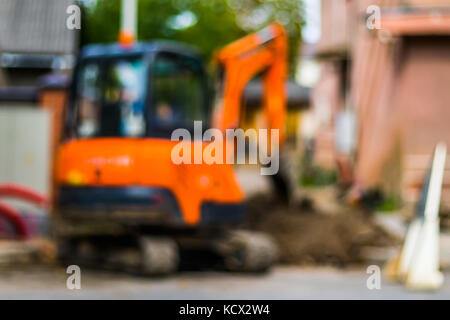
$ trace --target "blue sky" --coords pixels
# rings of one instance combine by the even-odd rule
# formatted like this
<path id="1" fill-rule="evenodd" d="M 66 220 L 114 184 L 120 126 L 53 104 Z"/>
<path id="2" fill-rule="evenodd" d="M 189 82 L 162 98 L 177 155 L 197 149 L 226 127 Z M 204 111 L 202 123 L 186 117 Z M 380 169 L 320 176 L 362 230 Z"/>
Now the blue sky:
<path id="1" fill-rule="evenodd" d="M 320 39 L 321 31 L 320 25 L 321 23 L 320 16 L 321 18 L 321 11 L 320 0 L 303 0 L 305 8 L 305 18 L 306 24 L 302 31 L 303 40 L 308 43 L 315 43 Z"/>

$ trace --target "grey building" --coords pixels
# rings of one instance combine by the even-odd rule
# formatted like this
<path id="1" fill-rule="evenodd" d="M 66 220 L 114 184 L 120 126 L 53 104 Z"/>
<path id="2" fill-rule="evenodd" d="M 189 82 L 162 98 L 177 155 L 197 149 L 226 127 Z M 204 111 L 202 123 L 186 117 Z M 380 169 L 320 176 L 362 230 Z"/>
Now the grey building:
<path id="1" fill-rule="evenodd" d="M 78 30 L 68 30 L 66 23 L 69 16 L 67 9 L 70 5 L 75 4 L 75 0 L 0 0 L 0 86 L 36 86 L 38 78 L 54 69 L 70 69 L 78 46 Z"/>

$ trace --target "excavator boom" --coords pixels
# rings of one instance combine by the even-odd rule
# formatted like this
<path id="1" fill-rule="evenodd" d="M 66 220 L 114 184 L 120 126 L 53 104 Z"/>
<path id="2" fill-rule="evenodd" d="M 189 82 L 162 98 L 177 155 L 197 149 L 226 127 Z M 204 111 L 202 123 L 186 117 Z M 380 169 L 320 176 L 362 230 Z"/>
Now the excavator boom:
<path id="1" fill-rule="evenodd" d="M 223 70 L 223 88 L 222 103 L 214 117 L 213 121 L 216 127 L 222 130 L 238 128 L 243 92 L 248 82 L 258 74 L 263 73 L 263 110 L 269 135 L 268 143 L 278 143 L 281 147 L 285 138 L 286 110 L 286 93 L 285 84 L 287 73 L 287 54 L 288 44 L 286 32 L 280 24 L 274 23 L 259 32 L 249 35 L 230 44 L 216 53 L 216 60 Z M 281 200 L 286 202 L 290 200 L 293 188 L 290 182 L 289 174 L 286 170 L 287 162 L 280 153 L 279 158 L 279 170 L 276 174 L 271 176 L 275 191 Z M 272 129 L 278 130 L 279 140 L 275 142 L 272 138 Z"/>
<path id="2" fill-rule="evenodd" d="M 284 29 L 279 23 L 274 23 L 259 32 L 249 35 L 230 44 L 216 53 L 216 60 L 224 71 L 223 101 L 218 113 L 215 117 L 215 127 L 223 130 L 238 127 L 242 95 L 246 85 L 255 76 L 263 72 L 264 92 L 264 113 L 267 124 L 267 129 L 279 129 L 280 144 L 285 138 L 286 102 L 285 82 L 287 71 L 287 37 Z"/>

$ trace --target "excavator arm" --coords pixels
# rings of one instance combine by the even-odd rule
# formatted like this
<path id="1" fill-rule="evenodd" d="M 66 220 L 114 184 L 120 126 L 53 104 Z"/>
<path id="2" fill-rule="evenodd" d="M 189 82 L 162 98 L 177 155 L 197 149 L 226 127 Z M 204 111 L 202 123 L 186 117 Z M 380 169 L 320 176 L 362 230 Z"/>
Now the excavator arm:
<path id="1" fill-rule="evenodd" d="M 264 113 L 267 124 L 267 129 L 279 129 L 280 144 L 285 138 L 286 104 L 285 82 L 287 71 L 287 38 L 284 28 L 277 22 L 258 32 L 244 37 L 226 46 L 217 53 L 216 60 L 224 71 L 222 104 L 215 119 L 215 127 L 223 130 L 238 127 L 242 96 L 244 90 L 248 82 L 255 76 L 264 71 L 263 79 L 264 85 Z"/>
<path id="2" fill-rule="evenodd" d="M 214 117 L 214 127 L 218 128 L 223 131 L 227 129 L 233 129 L 238 127 L 243 92 L 248 82 L 263 71 L 263 110 L 269 135 L 268 142 L 273 143 L 283 144 L 285 137 L 286 111 L 286 94 L 285 83 L 287 75 L 287 57 L 288 43 L 286 33 L 283 27 L 279 23 L 274 23 L 259 32 L 249 35 L 226 46 L 217 53 L 216 60 L 223 70 L 223 80 L 222 103 Z M 288 202 L 291 197 L 293 189 L 286 166 L 287 161 L 279 154 L 279 172 L 271 177 L 275 190 L 281 200 Z M 277 129 L 279 134 L 279 141 L 272 141 L 271 129 Z"/>

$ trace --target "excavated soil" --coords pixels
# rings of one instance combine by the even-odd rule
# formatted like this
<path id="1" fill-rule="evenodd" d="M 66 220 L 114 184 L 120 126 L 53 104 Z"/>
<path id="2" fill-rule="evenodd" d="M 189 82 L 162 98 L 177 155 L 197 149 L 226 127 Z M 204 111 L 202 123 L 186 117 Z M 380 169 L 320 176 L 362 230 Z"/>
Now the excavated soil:
<path id="1" fill-rule="evenodd" d="M 399 244 L 399 240 L 374 223 L 370 215 L 355 211 L 340 212 L 332 215 L 316 212 L 313 208 L 300 205 L 288 207 L 284 206 L 266 195 L 258 195 L 249 199 L 247 203 L 247 211 L 248 215 L 245 227 L 270 234 L 278 243 L 280 251 L 280 262 L 286 264 L 309 265 L 330 265 L 343 267 L 352 264 L 363 263 L 365 259 L 362 253 L 364 247 L 388 247 Z"/>

